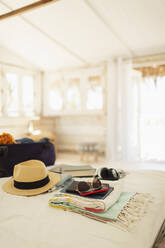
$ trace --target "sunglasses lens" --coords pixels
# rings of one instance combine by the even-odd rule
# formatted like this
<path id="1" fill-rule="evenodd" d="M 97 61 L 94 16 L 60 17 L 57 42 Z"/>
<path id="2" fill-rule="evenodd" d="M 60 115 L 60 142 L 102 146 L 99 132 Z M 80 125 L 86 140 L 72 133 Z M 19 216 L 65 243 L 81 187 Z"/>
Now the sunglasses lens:
<path id="1" fill-rule="evenodd" d="M 89 184 L 83 181 L 80 181 L 78 184 L 78 190 L 81 192 L 85 192 L 89 190 L 90 188 Z"/>
<path id="2" fill-rule="evenodd" d="M 93 188 L 97 188 L 97 189 L 101 188 L 101 182 L 98 178 L 94 178 L 93 183 Z"/>

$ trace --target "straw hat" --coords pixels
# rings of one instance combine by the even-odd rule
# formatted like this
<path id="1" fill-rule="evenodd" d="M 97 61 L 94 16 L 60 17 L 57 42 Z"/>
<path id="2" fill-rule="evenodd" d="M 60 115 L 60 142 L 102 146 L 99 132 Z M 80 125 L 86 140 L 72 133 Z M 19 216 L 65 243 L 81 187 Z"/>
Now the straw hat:
<path id="1" fill-rule="evenodd" d="M 2 188 L 5 192 L 16 195 L 28 196 L 37 195 L 42 193 L 45 192 L 50 189 L 59 182 L 61 178 L 60 175 L 53 172 L 48 171 L 44 163 L 38 160 L 29 160 L 18 164 L 14 166 L 14 170 L 13 177 L 8 180 L 3 184 Z"/>

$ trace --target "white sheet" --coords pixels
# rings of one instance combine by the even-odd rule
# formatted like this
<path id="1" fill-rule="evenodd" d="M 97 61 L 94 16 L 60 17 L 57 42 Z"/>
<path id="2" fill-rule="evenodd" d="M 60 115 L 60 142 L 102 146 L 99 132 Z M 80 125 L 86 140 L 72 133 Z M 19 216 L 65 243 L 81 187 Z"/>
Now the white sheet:
<path id="1" fill-rule="evenodd" d="M 152 193 L 156 198 L 153 204 L 146 215 L 141 221 L 136 223 L 136 227 L 130 232 L 123 231 L 114 227 L 110 224 L 104 224 L 77 214 L 52 208 L 48 206 L 48 200 L 53 197 L 53 192 L 32 197 L 21 197 L 7 194 L 0 189 L 0 247 L 7 248 L 15 247 L 16 248 L 66 248 L 86 248 L 98 248 L 102 247 L 107 248 L 151 248 L 162 222 L 165 217 L 165 172 L 155 171 L 130 171 L 128 175 L 123 180 L 123 191 L 134 191 L 148 193 Z M 6 178 L 0 178 L 0 187 L 6 179 Z"/>

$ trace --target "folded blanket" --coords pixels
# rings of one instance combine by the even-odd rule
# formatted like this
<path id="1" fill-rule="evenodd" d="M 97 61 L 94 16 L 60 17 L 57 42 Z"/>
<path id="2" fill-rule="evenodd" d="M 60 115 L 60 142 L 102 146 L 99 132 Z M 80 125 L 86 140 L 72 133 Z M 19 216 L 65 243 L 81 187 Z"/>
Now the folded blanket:
<path id="1" fill-rule="evenodd" d="M 87 211 L 84 210 L 70 205 L 70 202 L 64 204 L 54 200 L 55 199 L 50 199 L 49 202 L 49 206 L 60 209 L 71 211 L 80 214 L 84 216 L 104 223 L 108 223 L 112 225 L 117 228 L 127 231 L 131 231 L 131 230 L 134 226 L 134 224 L 142 218 L 147 213 L 149 206 L 153 201 L 153 197 L 149 194 L 138 193 L 130 192 L 122 192 L 119 198 L 112 206 L 107 209 L 107 211 L 99 213 Z"/>

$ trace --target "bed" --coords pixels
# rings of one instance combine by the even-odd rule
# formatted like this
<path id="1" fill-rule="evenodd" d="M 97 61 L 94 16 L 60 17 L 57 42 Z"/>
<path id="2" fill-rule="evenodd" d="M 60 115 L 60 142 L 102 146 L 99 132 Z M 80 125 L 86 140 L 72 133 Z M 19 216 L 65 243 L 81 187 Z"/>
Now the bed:
<path id="1" fill-rule="evenodd" d="M 137 221 L 132 229 L 128 230 L 123 230 L 111 224 L 112 223 L 107 224 L 70 212 L 52 208 L 48 205 L 48 201 L 54 194 L 54 192 L 47 193 L 31 197 L 26 197 L 10 195 L 2 191 L 1 186 L 7 178 L 0 178 L 0 246 L 6 248 L 12 247 L 17 248 L 21 247 L 28 248 L 63 248 L 67 247 L 76 248 L 82 248 L 86 247 L 91 248 L 98 248 L 102 247 L 107 248 L 150 248 L 157 245 L 154 244 L 158 234 L 163 233 L 160 229 L 163 223 L 165 216 L 165 172 L 152 170 L 129 170 L 126 177 L 123 178 L 123 191 L 133 191 L 141 193 L 149 193 L 153 196 L 153 201 L 150 205 L 144 217 Z"/>

